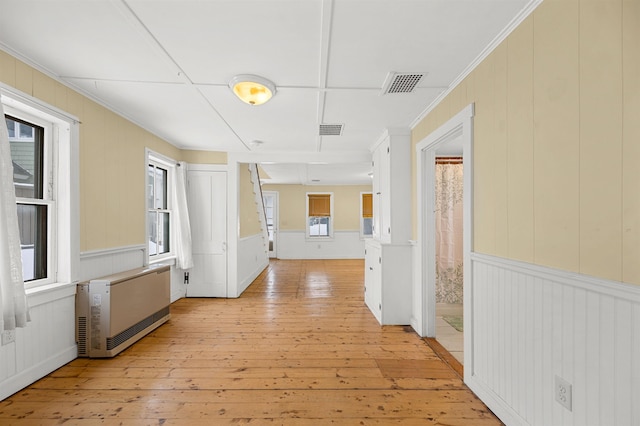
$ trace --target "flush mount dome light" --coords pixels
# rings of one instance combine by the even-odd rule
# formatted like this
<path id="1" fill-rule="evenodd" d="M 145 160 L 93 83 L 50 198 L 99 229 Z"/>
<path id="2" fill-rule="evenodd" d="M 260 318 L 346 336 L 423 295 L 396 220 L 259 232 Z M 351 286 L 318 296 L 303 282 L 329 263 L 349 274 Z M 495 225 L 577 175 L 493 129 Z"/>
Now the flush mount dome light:
<path id="1" fill-rule="evenodd" d="M 276 94 L 276 87 L 272 82 L 262 77 L 254 75 L 237 75 L 230 80 L 229 86 L 236 96 L 245 103 L 252 105 L 260 105 L 268 101 L 272 96 Z"/>

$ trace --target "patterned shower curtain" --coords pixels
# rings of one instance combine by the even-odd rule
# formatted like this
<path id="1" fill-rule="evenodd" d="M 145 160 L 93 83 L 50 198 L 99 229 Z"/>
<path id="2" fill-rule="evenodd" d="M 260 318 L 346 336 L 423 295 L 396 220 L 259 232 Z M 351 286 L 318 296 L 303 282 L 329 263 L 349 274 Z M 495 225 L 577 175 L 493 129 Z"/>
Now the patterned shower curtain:
<path id="1" fill-rule="evenodd" d="M 460 304 L 463 300 L 463 168 L 461 159 L 438 158 L 436 162 L 436 302 L 441 303 Z"/>

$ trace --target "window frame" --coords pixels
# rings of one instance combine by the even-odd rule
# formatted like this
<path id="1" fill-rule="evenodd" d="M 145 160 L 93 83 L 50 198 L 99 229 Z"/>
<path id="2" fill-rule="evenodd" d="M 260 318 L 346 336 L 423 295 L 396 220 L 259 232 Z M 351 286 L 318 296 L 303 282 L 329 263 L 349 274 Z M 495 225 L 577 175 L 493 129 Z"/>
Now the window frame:
<path id="1" fill-rule="evenodd" d="M 32 197 L 16 197 L 16 205 L 31 206 L 46 206 L 45 233 L 46 247 L 45 256 L 46 268 L 45 277 L 32 279 L 24 282 L 25 288 L 31 288 L 51 284 L 57 281 L 56 273 L 57 253 L 54 249 L 57 245 L 56 201 L 54 167 L 53 153 L 58 149 L 53 137 L 55 123 L 45 118 L 8 105 L 3 105 L 5 117 L 17 120 L 26 124 L 42 128 L 42 144 L 40 157 L 37 161 L 41 162 L 42 169 L 40 179 L 42 193 L 40 198 Z"/>
<path id="2" fill-rule="evenodd" d="M 80 221 L 79 188 L 79 121 L 75 116 L 4 84 L 0 83 L 0 97 L 5 115 L 29 122 L 44 128 L 43 160 L 43 199 L 16 198 L 16 202 L 40 205 L 47 205 L 47 278 L 28 281 L 24 284 L 27 295 L 33 295 L 74 284 L 78 279 L 80 260 L 80 252 L 79 225 Z"/>
<path id="3" fill-rule="evenodd" d="M 173 209 L 173 185 L 175 185 L 175 173 L 176 161 L 148 149 L 147 148 L 145 166 L 145 250 L 148 264 L 152 264 L 175 259 L 174 229 L 175 229 Z M 151 254 L 149 248 L 150 237 L 149 232 L 149 213 L 153 211 L 169 214 L 169 251 L 164 253 L 155 254 Z M 166 208 L 162 209 L 150 209 L 147 203 L 148 191 L 151 184 L 149 177 L 148 169 L 150 165 L 167 171 L 166 191 Z"/>
<path id="4" fill-rule="evenodd" d="M 368 239 L 373 238 L 373 204 L 372 205 L 371 229 L 372 230 L 371 234 L 364 234 L 364 221 L 365 220 L 364 215 L 364 195 L 371 195 L 371 202 L 373 203 L 373 192 L 369 191 L 361 191 L 360 194 L 360 238 L 363 239 Z"/>
<path id="5" fill-rule="evenodd" d="M 333 240 L 334 234 L 334 192 L 306 192 L 305 197 L 306 218 L 305 223 L 305 231 L 306 239 L 315 241 L 322 240 Z M 328 217 L 326 216 L 309 216 L 309 205 L 310 195 L 329 195 L 330 211 L 329 219 L 328 230 L 329 235 L 311 235 L 309 221 L 311 217 Z"/>

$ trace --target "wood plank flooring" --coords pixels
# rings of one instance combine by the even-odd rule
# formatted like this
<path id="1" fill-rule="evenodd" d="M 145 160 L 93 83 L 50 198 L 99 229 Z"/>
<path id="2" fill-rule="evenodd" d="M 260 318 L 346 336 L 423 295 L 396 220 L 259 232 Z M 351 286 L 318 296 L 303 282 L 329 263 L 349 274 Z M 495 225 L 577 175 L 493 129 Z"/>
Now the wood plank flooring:
<path id="1" fill-rule="evenodd" d="M 113 359 L 77 359 L 0 403 L 0 424 L 23 425 L 213 425 L 236 424 L 304 425 L 501 425 L 499 421 L 463 383 L 458 375 L 437 357 L 427 344 L 408 327 L 394 326 L 380 327 L 363 302 L 363 262 L 359 260 L 318 260 L 308 261 L 274 260 L 239 299 L 181 299 L 172 305 L 170 321 Z"/>

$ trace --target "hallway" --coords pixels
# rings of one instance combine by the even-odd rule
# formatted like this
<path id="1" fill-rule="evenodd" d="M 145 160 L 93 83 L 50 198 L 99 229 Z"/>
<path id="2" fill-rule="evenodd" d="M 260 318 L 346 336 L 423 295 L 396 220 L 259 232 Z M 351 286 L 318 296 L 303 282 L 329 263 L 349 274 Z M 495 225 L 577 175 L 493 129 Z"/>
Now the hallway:
<path id="1" fill-rule="evenodd" d="M 405 425 L 501 425 L 500 421 L 472 394 L 457 375 L 408 327 L 392 326 L 380 327 L 363 302 L 363 260 L 272 260 L 269 266 L 239 299 L 181 299 L 172 305 L 170 321 L 113 359 L 77 359 L 0 403 L 0 424 L 25 425 L 45 424 L 116 425 L 203 425 L 238 424 L 315 425 L 321 424 L 360 425 L 400 424 Z"/>

